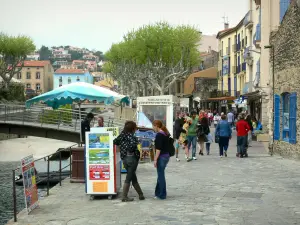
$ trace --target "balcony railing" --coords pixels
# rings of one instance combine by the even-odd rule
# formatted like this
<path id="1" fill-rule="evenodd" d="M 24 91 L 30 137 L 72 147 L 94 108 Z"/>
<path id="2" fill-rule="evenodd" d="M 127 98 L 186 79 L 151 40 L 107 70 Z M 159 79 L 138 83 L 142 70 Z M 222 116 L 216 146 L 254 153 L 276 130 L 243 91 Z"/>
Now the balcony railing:
<path id="1" fill-rule="evenodd" d="M 237 68 L 236 66 L 232 66 L 232 71 L 235 75 L 236 74 Z"/>
<path id="2" fill-rule="evenodd" d="M 252 14 L 252 10 L 250 10 L 246 15 L 244 20 L 243 23 L 246 28 L 252 28 L 253 24 Z"/>
<path id="3" fill-rule="evenodd" d="M 228 47 L 226 47 L 226 55 L 230 55 L 230 48 Z"/>
<path id="4" fill-rule="evenodd" d="M 246 71 L 246 62 L 243 62 L 242 65 L 242 71 Z"/>
<path id="5" fill-rule="evenodd" d="M 233 52 L 236 52 L 237 50 L 237 45 L 235 44 L 232 45 Z"/>

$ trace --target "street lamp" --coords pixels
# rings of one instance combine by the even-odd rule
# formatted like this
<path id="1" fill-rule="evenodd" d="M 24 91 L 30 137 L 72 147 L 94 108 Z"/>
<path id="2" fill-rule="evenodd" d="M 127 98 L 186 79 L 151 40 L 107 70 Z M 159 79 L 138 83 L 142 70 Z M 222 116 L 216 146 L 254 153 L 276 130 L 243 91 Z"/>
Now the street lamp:
<path id="1" fill-rule="evenodd" d="M 272 149 L 271 156 L 273 155 L 274 151 L 274 134 L 275 130 L 274 132 L 275 118 L 275 81 L 274 83 L 275 77 L 275 53 L 274 46 L 272 45 L 268 45 L 264 46 L 264 49 L 271 49 L 272 51 L 272 83 L 273 105 L 273 116 L 272 118 L 273 122 L 272 126 L 273 124 L 273 134 L 272 141 L 273 139 L 272 145 Z"/>

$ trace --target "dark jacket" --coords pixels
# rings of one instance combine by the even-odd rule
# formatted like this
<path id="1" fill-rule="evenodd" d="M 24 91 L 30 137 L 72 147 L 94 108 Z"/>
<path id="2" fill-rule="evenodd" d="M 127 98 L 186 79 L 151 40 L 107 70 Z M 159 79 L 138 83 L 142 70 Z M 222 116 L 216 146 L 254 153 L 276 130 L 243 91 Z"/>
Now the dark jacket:
<path id="1" fill-rule="evenodd" d="M 180 135 L 182 132 L 185 133 L 187 132 L 183 129 L 184 120 L 183 118 L 179 118 L 175 120 L 175 126 L 174 124 L 175 133 L 174 131 L 175 136 L 176 137 L 174 138 L 178 140 L 180 136 Z"/>
<path id="2" fill-rule="evenodd" d="M 123 131 L 118 137 L 113 140 L 114 145 L 116 145 L 120 147 L 121 159 L 124 159 L 127 155 L 127 153 L 134 153 L 134 154 L 138 160 L 140 157 L 140 153 L 137 146 L 138 146 L 138 141 L 137 137 L 133 136 L 135 135 L 131 133 L 127 133 Z"/>
<path id="3" fill-rule="evenodd" d="M 82 141 L 85 142 L 85 132 L 89 132 L 90 130 L 90 122 L 86 119 L 81 122 L 81 127 Z"/>

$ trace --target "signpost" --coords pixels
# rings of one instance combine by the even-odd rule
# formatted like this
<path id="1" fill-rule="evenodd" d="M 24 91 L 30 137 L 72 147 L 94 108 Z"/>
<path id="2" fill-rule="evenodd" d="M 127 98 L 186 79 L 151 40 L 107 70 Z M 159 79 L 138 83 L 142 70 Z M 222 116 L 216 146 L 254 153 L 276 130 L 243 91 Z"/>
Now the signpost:
<path id="1" fill-rule="evenodd" d="M 38 206 L 38 194 L 36 182 L 36 177 L 33 154 L 22 159 L 21 160 L 22 173 L 24 190 L 25 202 L 26 207 L 27 209 L 28 214 L 29 213 L 35 208 Z"/>

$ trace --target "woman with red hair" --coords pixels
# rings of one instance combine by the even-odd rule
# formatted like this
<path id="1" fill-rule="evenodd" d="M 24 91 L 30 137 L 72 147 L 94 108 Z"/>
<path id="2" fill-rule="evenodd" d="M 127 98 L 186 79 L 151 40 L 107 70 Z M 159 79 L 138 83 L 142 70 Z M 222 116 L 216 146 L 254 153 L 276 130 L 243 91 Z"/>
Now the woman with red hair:
<path id="1" fill-rule="evenodd" d="M 153 123 L 153 128 L 154 130 L 157 134 L 155 140 L 155 147 L 156 155 L 155 153 L 154 165 L 156 169 L 157 167 L 157 176 L 158 174 L 157 182 L 155 190 L 155 198 L 158 199 L 166 199 L 167 195 L 166 187 L 165 170 L 170 158 L 168 147 L 170 134 L 166 127 L 164 126 L 160 120 L 154 120 Z"/>

